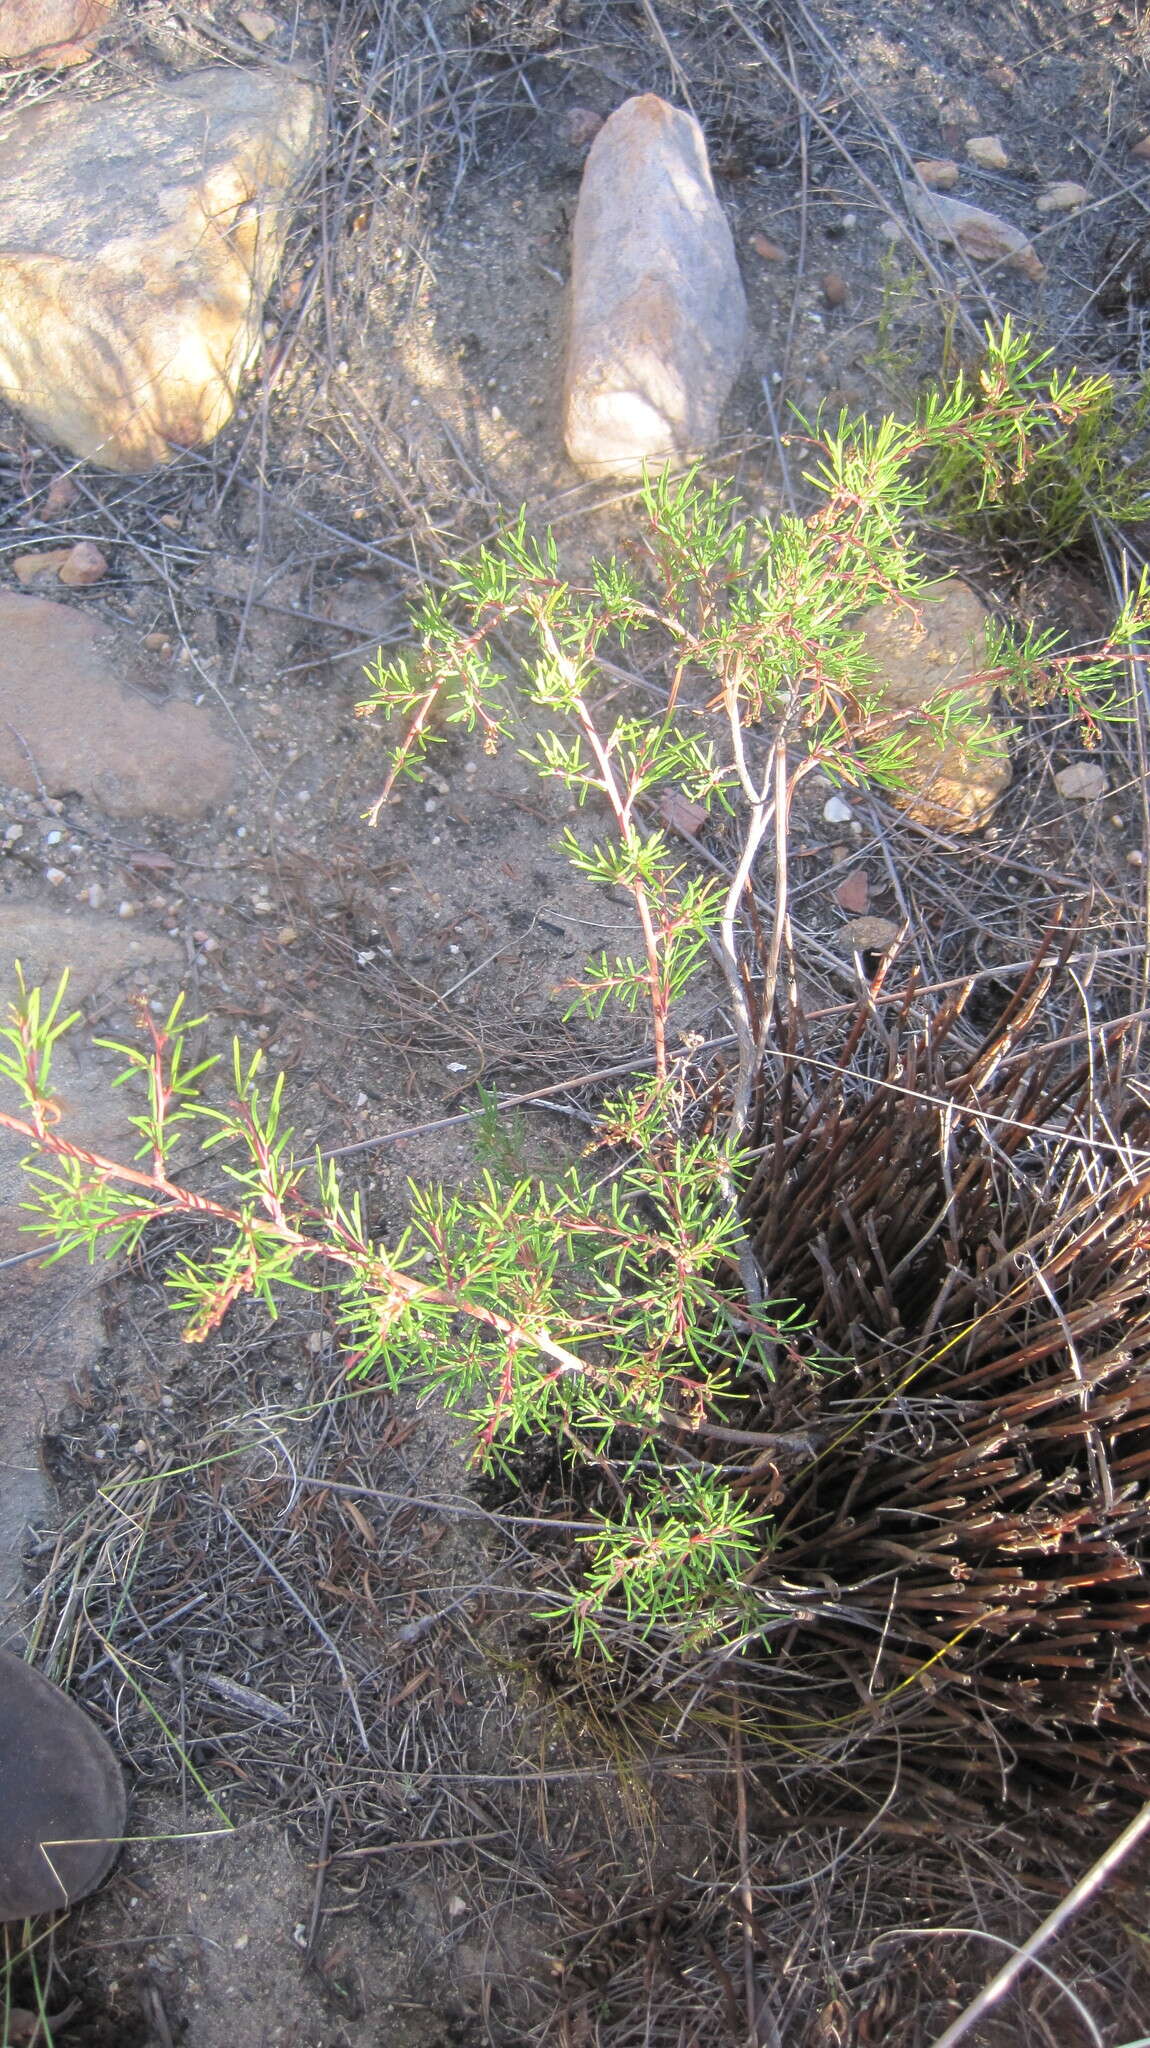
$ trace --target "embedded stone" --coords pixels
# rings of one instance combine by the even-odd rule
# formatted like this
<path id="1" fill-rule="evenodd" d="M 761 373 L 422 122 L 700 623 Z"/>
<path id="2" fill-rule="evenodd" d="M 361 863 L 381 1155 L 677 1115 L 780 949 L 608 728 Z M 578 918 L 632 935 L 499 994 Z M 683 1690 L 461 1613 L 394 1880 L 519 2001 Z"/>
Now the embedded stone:
<path id="1" fill-rule="evenodd" d="M 883 953 L 896 942 L 901 928 L 890 920 L 875 916 L 859 916 L 843 924 L 834 935 L 833 942 L 838 950 L 845 953 Z"/>
<path id="2" fill-rule="evenodd" d="M 882 603 L 867 610 L 857 621 L 879 694 L 877 709 L 898 715 L 897 735 L 907 746 L 899 765 L 902 786 L 891 791 L 891 801 L 919 824 L 943 833 L 969 834 L 987 822 L 1012 779 L 1006 736 L 990 714 L 994 686 L 986 677 L 986 608 L 964 582 L 952 576 L 929 588 L 917 605 Z M 947 741 L 923 714 L 926 707 L 948 704 L 963 712 L 966 728 Z"/>
<path id="3" fill-rule="evenodd" d="M 969 160 L 979 168 L 994 171 L 1005 171 L 1009 166 L 1009 156 L 1000 138 L 994 134 L 968 138 L 966 142 L 966 153 Z"/>
<path id="4" fill-rule="evenodd" d="M 991 212 L 948 197 L 944 194 L 907 186 L 906 193 L 908 203 L 920 226 L 937 241 L 957 246 L 974 261 L 981 263 L 1000 263 L 1021 270 L 1031 281 L 1039 282 L 1045 274 L 1044 266 L 1026 235 L 1012 223 Z"/>
<path id="5" fill-rule="evenodd" d="M 915 174 L 924 186 L 933 190 L 950 190 L 958 183 L 960 174 L 959 165 L 952 159 L 946 158 L 916 160 L 914 164 Z"/>
<path id="6" fill-rule="evenodd" d="M 30 1148 L 27 1140 L 0 1126 L 0 1259 L 8 1265 L 4 1277 L 4 1338 L 0 1356 L 0 1641 L 12 1642 L 28 1618 L 23 1558 L 28 1523 L 59 1512 L 49 1495 L 40 1449 L 44 1423 L 99 1364 L 107 1339 L 100 1291 L 77 1286 L 70 1264 L 43 1266 L 29 1255 L 48 1240 L 28 1233 L 30 1184 L 20 1165 Z M 133 997 L 161 994 L 167 1008 L 187 968 L 185 951 L 175 940 L 132 924 L 34 900 L 0 902 L 0 1021 L 20 994 L 13 963 L 20 961 L 28 986 L 54 992 L 65 968 L 69 974 L 63 1014 L 80 1007 L 99 1029 L 125 1040 L 133 1036 Z M 94 1042 L 95 1030 L 75 1028 L 53 1064 L 51 1083 L 66 1138 L 113 1160 L 132 1161 L 140 1141 L 130 1121 L 139 1105 L 114 1085 L 123 1061 Z M 14 1086 L 0 1090 L 0 1108 L 20 1116 L 22 1107 Z M 4 1835 L 0 1805 L 0 1894 L 4 1887 L 10 1845 Z"/>
<path id="7" fill-rule="evenodd" d="M 71 556 L 72 548 L 41 550 L 15 556 L 10 563 L 19 584 L 26 587 L 49 577 L 58 578 L 59 572 Z"/>
<path id="8" fill-rule="evenodd" d="M 139 472 L 212 439 L 232 416 L 241 379 L 259 353 L 264 300 L 282 254 L 294 188 L 314 156 L 321 130 L 321 99 L 315 87 L 282 73 L 215 67 L 98 98 L 58 93 L 0 117 L 0 390 L 43 438 L 118 471 Z"/>
<path id="9" fill-rule="evenodd" d="M 571 460 L 589 476 L 627 479 L 703 452 L 712 444 L 746 345 L 747 309 L 730 227 L 716 197 L 702 131 L 693 117 L 650 93 L 624 101 L 595 137 L 586 162 L 574 224 L 564 411 L 566 448 Z"/>
<path id="10" fill-rule="evenodd" d="M 1055 787 L 1064 798 L 1081 801 L 1085 803 L 1098 801 L 1107 791 L 1107 780 L 1104 768 L 1096 761 L 1077 761 L 1056 772 L 1054 779 Z"/>
<path id="11" fill-rule="evenodd" d="M 1036 200 L 1036 211 L 1043 215 L 1065 211 L 1076 211 L 1086 203 L 1089 195 L 1086 187 L 1074 181 L 1065 180 L 1051 183 Z"/>
<path id="12" fill-rule="evenodd" d="M 88 612 L 40 597 L 0 590 L 0 779 L 30 793 L 86 796 L 111 816 L 128 817 L 156 814 L 175 819 L 196 818 L 228 796 L 234 773 L 232 754 L 204 708 L 174 698 L 160 705 L 123 685 L 133 666 L 132 651 Z"/>

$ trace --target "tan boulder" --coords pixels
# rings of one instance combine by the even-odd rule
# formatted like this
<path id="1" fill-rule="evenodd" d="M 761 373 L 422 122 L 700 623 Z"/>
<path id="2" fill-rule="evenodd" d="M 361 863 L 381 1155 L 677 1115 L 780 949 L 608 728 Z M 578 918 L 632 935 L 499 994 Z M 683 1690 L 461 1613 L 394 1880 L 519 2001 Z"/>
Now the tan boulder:
<path id="1" fill-rule="evenodd" d="M 321 98 L 315 88 L 289 75 L 218 67 L 94 100 L 62 93 L 0 118 L 0 390 L 42 437 L 115 470 L 139 472 L 214 438 L 233 413 L 238 384 L 259 350 L 263 301 L 282 253 L 293 189 L 314 155 L 321 131 Z"/>
<path id="2" fill-rule="evenodd" d="M 694 118 L 650 93 L 624 101 L 597 134 L 587 157 L 574 224 L 564 408 L 564 440 L 571 460 L 588 476 L 630 478 L 709 449 L 745 350 L 748 310 L 730 228 L 715 193 L 702 129 Z"/>
<path id="3" fill-rule="evenodd" d="M 857 623 L 881 693 L 879 710 L 901 714 L 900 736 L 910 740 L 909 753 L 900 766 L 904 786 L 892 792 L 892 801 L 920 824 L 943 833 L 968 834 L 986 823 L 1012 779 L 1006 736 L 989 715 L 994 687 L 985 680 L 987 610 L 965 583 L 952 576 L 931 587 L 918 607 L 881 603 L 864 613 Z M 932 724 L 915 715 L 925 706 L 948 700 L 968 714 L 969 732 L 946 741 Z"/>
<path id="4" fill-rule="evenodd" d="M 184 820 L 195 818 L 227 797 L 234 777 L 233 755 L 204 708 L 174 699 L 160 705 L 122 683 L 132 672 L 131 648 L 87 612 L 39 597 L 0 590 L 0 781 L 33 793 L 44 789 L 51 797 L 76 792 L 115 817 L 155 815 Z"/>
<path id="5" fill-rule="evenodd" d="M 2 0 L 0 7 L 0 63 L 53 68 L 71 66 L 85 61 L 92 53 L 113 9 L 114 0 Z"/>

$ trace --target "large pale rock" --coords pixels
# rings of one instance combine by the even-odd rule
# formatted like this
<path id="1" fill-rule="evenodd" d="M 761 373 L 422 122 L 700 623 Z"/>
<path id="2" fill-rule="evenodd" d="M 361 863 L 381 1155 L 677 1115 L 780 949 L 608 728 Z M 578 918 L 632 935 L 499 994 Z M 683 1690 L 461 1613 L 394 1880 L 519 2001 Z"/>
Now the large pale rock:
<path id="1" fill-rule="evenodd" d="M 231 753 L 203 708 L 175 699 L 159 706 L 121 683 L 131 657 L 94 617 L 39 597 L 0 590 L 0 780 L 35 794 L 42 786 L 51 796 L 74 792 L 91 799 L 112 816 L 130 817 L 154 814 L 177 819 L 195 818 L 227 797 L 235 771 Z"/>
<path id="2" fill-rule="evenodd" d="M 114 6 L 114 0 L 0 0 L 0 63 L 52 67 L 71 66 L 86 60 L 91 54 Z"/>
<path id="3" fill-rule="evenodd" d="M 263 301 L 282 253 L 292 190 L 313 156 L 321 125 L 320 97 L 314 87 L 288 76 L 219 67 L 96 100 L 59 94 L 0 118 L 0 389 L 43 437 L 115 470 L 140 471 L 213 438 L 232 415 L 238 383 L 259 349 Z"/>
<path id="4" fill-rule="evenodd" d="M 967 834 L 986 823 L 1010 782 L 1011 770 L 1006 738 L 990 717 L 993 688 L 984 678 L 986 610 L 974 593 L 959 578 L 948 578 L 932 587 L 918 610 L 884 603 L 871 608 L 857 621 L 882 694 L 882 709 L 902 716 L 901 736 L 911 739 L 909 754 L 901 769 L 905 785 L 892 793 L 892 801 L 918 822 L 939 832 Z M 957 737 L 945 744 L 934 727 L 914 716 L 926 704 L 948 698 L 970 714 L 978 739 Z"/>
<path id="5" fill-rule="evenodd" d="M 742 359 L 746 337 L 746 303 L 730 230 L 714 192 L 702 130 L 692 117 L 649 94 L 630 99 L 615 111 L 597 135 L 587 158 L 574 225 L 569 330 L 564 406 L 566 448 L 573 462 L 591 476 L 628 478 L 704 451 L 715 438 L 721 411 Z"/>

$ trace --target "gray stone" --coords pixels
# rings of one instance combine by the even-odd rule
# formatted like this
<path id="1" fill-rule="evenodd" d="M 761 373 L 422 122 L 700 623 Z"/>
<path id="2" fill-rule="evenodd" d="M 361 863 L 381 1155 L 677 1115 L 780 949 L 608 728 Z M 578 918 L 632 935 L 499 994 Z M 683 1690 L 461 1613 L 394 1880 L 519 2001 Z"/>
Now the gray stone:
<path id="1" fill-rule="evenodd" d="M 593 142 L 584 173 L 574 227 L 564 411 L 566 448 L 571 460 L 590 476 L 629 478 L 705 451 L 717 436 L 720 413 L 739 368 L 746 343 L 746 302 L 730 229 L 715 195 L 702 131 L 694 118 L 648 93 L 627 101 L 613 113 Z"/>
<path id="2" fill-rule="evenodd" d="M 195 818 L 227 797 L 233 778 L 233 757 L 205 709 L 175 699 L 159 706 L 121 684 L 135 657 L 90 614 L 40 597 L 0 590 L 0 779 L 29 792 L 80 793 L 114 816 L 129 817 L 157 814 L 176 819 Z"/>
<path id="3" fill-rule="evenodd" d="M 218 67 L 100 98 L 57 93 L 0 118 L 0 390 L 44 438 L 118 471 L 141 471 L 212 439 L 231 417 L 240 380 L 259 350 L 263 301 L 282 254 L 292 192 L 314 154 L 321 130 L 321 97 L 313 86 L 287 75 Z"/>
<path id="4" fill-rule="evenodd" d="M 1107 781 L 1105 771 L 1099 762 L 1079 761 L 1071 764 L 1056 773 L 1054 777 L 1055 787 L 1064 798 L 1075 799 L 1085 802 L 1095 802 L 1106 793 Z"/>

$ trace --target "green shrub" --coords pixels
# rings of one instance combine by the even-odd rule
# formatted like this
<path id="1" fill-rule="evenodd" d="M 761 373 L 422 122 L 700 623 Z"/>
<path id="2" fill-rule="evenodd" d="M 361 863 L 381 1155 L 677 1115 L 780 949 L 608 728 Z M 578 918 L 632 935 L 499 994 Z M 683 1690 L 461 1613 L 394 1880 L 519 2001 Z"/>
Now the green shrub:
<path id="1" fill-rule="evenodd" d="M 10 1015 L 0 1066 L 22 1103 L 0 1120 L 29 1139 L 30 1227 L 65 1252 L 109 1257 L 132 1247 L 153 1220 L 175 1216 L 204 1225 L 206 1248 L 176 1258 L 170 1284 L 190 1342 L 206 1337 L 240 1295 L 258 1294 L 273 1316 L 282 1288 L 326 1287 L 354 1375 L 434 1385 L 488 1458 L 538 1432 L 558 1433 L 570 1456 L 598 1456 L 624 1428 L 641 1447 L 619 1484 L 620 1512 L 586 1546 L 586 1578 L 563 1607 L 580 1641 L 608 1603 L 700 1641 L 709 1631 L 744 1640 L 766 1593 L 743 1582 L 744 1562 L 769 1539 L 768 1527 L 679 1446 L 724 1412 L 734 1378 L 752 1362 L 764 1373 L 819 1365 L 817 1342 L 756 1269 L 739 1215 L 743 1135 L 770 1039 L 786 936 L 788 824 L 796 789 L 817 768 L 840 784 L 898 783 L 908 743 L 906 718 L 892 715 L 864 653 L 857 614 L 871 603 L 927 604 L 930 578 L 914 536 L 940 491 L 956 511 L 1040 504 L 1064 533 L 1073 525 L 1064 471 L 1083 472 L 1110 430 L 1096 380 L 1058 380 L 1005 330 L 980 377 L 931 394 L 912 423 L 841 421 L 809 447 L 810 515 L 759 520 L 697 475 L 653 480 L 643 493 L 643 540 L 628 559 L 598 562 L 582 585 L 565 577 L 554 539 L 530 537 L 523 518 L 501 544 L 453 566 L 451 589 L 417 609 L 409 654 L 373 665 L 363 714 L 390 721 L 393 754 L 380 805 L 455 727 L 479 733 L 486 748 L 512 743 L 530 713 L 529 760 L 594 812 L 591 833 L 565 836 L 570 858 L 586 876 L 631 895 L 638 934 L 633 954 L 592 958 L 571 1000 L 594 1016 L 616 1001 L 650 1020 L 651 1073 L 600 1110 L 594 1143 L 557 1183 L 500 1170 L 465 1188 L 413 1187 L 409 1227 L 394 1245 L 374 1241 L 332 1163 L 297 1157 L 284 1118 L 284 1086 L 235 1049 L 228 1104 L 204 1099 L 210 1061 L 190 1065 L 181 1003 L 161 1025 L 142 1011 L 143 1043 L 120 1047 L 126 1081 L 142 1090 L 136 1164 L 95 1159 L 61 1131 L 51 1085 L 52 1055 L 68 1025 L 62 996 L 28 992 Z M 1062 693 L 1084 717 L 1121 715 L 1125 646 L 1143 620 L 1142 592 L 1093 655 L 1068 654 L 1049 639 L 999 637 L 989 674 L 1007 695 L 1032 704 Z M 676 1033 L 676 1004 L 719 965 L 737 1065 L 719 1090 Z M 720 826 L 723 852 L 710 867 L 666 823 L 686 800 L 698 832 Z M 179 1176 L 182 1162 L 207 1153 L 219 1160 L 218 1193 L 194 1193 Z M 764 850 L 773 858 L 773 906 L 762 931 L 749 892 Z M 916 716 L 950 738 L 970 717 L 942 696 Z M 1062 422 L 1062 453 L 1044 437 Z"/>

